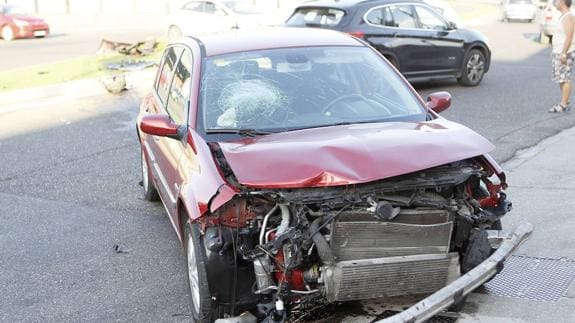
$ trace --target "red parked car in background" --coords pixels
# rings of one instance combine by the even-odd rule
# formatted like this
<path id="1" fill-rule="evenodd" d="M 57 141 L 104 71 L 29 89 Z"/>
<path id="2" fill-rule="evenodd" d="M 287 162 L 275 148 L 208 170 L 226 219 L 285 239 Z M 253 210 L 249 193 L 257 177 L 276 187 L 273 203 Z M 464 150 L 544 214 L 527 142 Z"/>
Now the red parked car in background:
<path id="1" fill-rule="evenodd" d="M 16 7 L 9 5 L 0 5 L 0 37 L 6 41 L 8 41 L 19 38 L 46 37 L 49 33 L 49 25 L 41 18 L 35 17 L 28 14 Z"/>
<path id="2" fill-rule="evenodd" d="M 141 146 L 142 183 L 146 200 L 161 200 L 186 251 L 192 313 L 196 322 L 213 322 L 228 316 L 223 322 L 284 322 L 310 304 L 392 298 L 406 296 L 429 297 L 400 314 L 400 322 L 419 322 L 454 303 L 460 305 L 465 295 L 499 272 L 504 261 L 531 231 L 531 225 L 523 224 L 511 235 L 503 234 L 500 220 L 511 208 L 504 191 L 507 186 L 504 172 L 488 154 L 494 145 L 468 128 L 440 117 L 438 113 L 449 107 L 452 98 L 445 92 L 434 93 L 424 102 L 397 70 L 378 52 L 359 39 L 331 30 L 273 29 L 180 39 L 166 48 L 152 89 L 141 105 L 136 125 Z"/>

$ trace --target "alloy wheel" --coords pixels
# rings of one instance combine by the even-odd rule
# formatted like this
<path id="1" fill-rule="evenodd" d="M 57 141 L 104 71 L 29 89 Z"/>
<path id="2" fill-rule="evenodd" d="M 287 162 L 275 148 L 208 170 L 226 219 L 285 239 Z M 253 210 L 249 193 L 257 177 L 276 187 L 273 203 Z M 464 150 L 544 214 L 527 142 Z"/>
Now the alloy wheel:
<path id="1" fill-rule="evenodd" d="M 9 26 L 4 26 L 1 31 L 2 38 L 6 41 L 10 41 L 14 39 L 14 33 L 11 27 Z"/>
<path id="2" fill-rule="evenodd" d="M 473 83 L 478 82 L 482 77 L 484 73 L 485 69 L 485 63 L 483 57 L 478 53 L 474 53 L 469 59 L 467 63 L 467 76 L 469 80 Z"/>

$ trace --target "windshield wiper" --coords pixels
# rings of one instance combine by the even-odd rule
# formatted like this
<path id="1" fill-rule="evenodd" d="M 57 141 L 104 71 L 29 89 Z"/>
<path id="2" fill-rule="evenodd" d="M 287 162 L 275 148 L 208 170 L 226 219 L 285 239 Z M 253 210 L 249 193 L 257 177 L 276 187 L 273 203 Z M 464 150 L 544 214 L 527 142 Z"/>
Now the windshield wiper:
<path id="1" fill-rule="evenodd" d="M 353 122 L 347 121 L 339 122 L 328 124 L 319 125 L 304 127 L 292 129 L 290 131 L 300 130 L 307 129 L 320 128 L 337 126 L 346 125 L 362 124 L 369 123 L 377 123 L 382 122 L 379 120 L 372 120 L 368 121 L 361 121 Z"/>
<path id="2" fill-rule="evenodd" d="M 242 128 L 244 129 L 222 128 L 216 128 L 214 129 L 207 129 L 206 132 L 208 134 L 238 134 L 242 136 L 251 137 L 253 137 L 261 135 L 266 135 L 274 133 L 274 132 L 258 130 L 256 129 Z"/>

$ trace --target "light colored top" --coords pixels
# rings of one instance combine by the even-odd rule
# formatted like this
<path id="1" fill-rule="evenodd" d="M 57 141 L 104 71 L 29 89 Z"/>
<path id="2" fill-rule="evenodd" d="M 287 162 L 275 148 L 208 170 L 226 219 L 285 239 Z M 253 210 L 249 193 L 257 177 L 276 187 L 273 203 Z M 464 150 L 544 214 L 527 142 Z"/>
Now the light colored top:
<path id="1" fill-rule="evenodd" d="M 566 32 L 563 23 L 563 21 L 567 15 L 572 15 L 572 12 L 567 12 L 560 17 L 558 25 L 556 30 L 553 35 L 553 39 L 552 44 L 553 44 L 553 48 L 552 52 L 558 54 L 563 51 L 564 43 L 566 39 Z M 575 36 L 573 39 L 568 51 L 569 53 L 575 51 Z"/>

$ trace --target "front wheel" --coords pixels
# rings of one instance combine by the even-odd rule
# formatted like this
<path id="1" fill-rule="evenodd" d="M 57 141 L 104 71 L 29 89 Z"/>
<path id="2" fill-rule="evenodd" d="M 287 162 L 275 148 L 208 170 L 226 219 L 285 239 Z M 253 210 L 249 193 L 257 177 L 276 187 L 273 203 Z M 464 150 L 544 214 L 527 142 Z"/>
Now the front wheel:
<path id="1" fill-rule="evenodd" d="M 184 245 L 186 252 L 188 277 L 191 295 L 192 315 L 195 321 L 202 323 L 211 323 L 217 318 L 216 312 L 213 306 L 207 279 L 206 264 L 207 260 L 206 253 L 198 225 L 186 222 L 184 233 Z"/>
<path id="2" fill-rule="evenodd" d="M 15 38 L 14 33 L 11 27 L 7 25 L 1 29 L 1 34 L 2 38 L 6 41 L 10 41 L 14 39 Z"/>
<path id="3" fill-rule="evenodd" d="M 467 86 L 475 86 L 479 84 L 482 80 L 486 70 L 486 58 L 483 52 L 477 49 L 472 49 L 466 55 L 462 69 L 462 73 L 460 78 L 458 78 L 458 82 L 462 85 Z"/>

